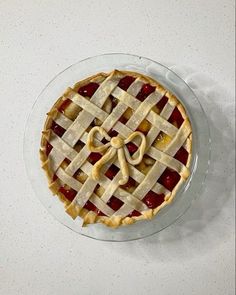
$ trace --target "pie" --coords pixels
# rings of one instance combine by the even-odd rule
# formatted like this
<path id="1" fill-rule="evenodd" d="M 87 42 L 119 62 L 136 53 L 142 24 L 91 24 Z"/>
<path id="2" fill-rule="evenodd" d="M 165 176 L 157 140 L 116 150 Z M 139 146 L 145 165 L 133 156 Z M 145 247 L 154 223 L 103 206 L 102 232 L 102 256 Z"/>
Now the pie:
<path id="1" fill-rule="evenodd" d="M 42 133 L 40 152 L 42 167 L 46 173 L 50 190 L 64 203 L 66 212 L 74 219 L 80 216 L 83 220 L 83 225 L 101 223 L 111 227 L 131 224 L 138 220 L 151 219 L 165 206 L 170 204 L 183 183 L 189 178 L 190 174 L 192 139 L 192 130 L 189 118 L 181 102 L 170 92 L 153 79 L 137 72 L 121 71 L 115 70 L 109 73 L 99 73 L 75 84 L 73 88 L 68 88 L 52 107 L 47 116 Z"/>

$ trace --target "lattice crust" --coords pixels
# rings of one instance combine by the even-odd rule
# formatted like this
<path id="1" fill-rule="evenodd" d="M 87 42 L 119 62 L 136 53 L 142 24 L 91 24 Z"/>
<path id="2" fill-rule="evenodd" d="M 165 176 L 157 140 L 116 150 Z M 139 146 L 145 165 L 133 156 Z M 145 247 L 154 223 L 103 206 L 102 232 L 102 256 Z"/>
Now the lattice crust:
<path id="1" fill-rule="evenodd" d="M 137 220 L 152 218 L 162 208 L 171 202 L 182 184 L 190 176 L 189 168 L 190 164 L 192 139 L 190 122 L 183 107 L 176 97 L 152 79 L 138 73 L 115 70 L 109 74 L 101 73 L 77 83 L 73 88 L 68 88 L 62 97 L 58 99 L 48 114 L 42 135 L 40 154 L 43 168 L 47 175 L 51 191 L 58 196 L 65 204 L 66 212 L 74 218 L 78 216 L 83 218 L 84 225 L 92 223 L 100 222 L 113 227 L 130 224 Z M 129 173 L 132 180 L 132 185 L 120 186 L 119 182 L 122 176 L 118 159 L 114 158 L 103 166 L 99 180 L 94 180 L 91 175 L 93 164 L 90 159 L 91 153 L 87 145 L 88 132 L 96 125 L 101 126 L 108 134 L 116 131 L 121 138 L 126 138 L 136 130 L 142 131 L 145 135 L 147 144 L 145 154 L 141 164 L 134 166 L 128 163 Z M 174 188 L 168 190 L 159 180 L 167 168 L 180 176 Z M 151 191 L 158 195 L 164 196 L 163 202 L 154 208 L 144 201 L 145 197 Z M 169 120 L 176 108 L 183 118 L 182 126 L 178 126 Z M 153 92 L 144 99 L 140 99 L 139 94 L 146 84 L 155 87 Z M 80 90 L 89 83 L 96 88 L 91 97 L 80 94 Z M 184 164 L 175 157 L 180 148 L 184 148 L 188 156 Z M 124 90 L 118 85 L 123 78 L 128 76 L 132 78 L 128 89 Z M 114 196 L 122 205 L 118 208 L 112 208 L 109 203 Z M 96 146 L 104 145 L 103 135 L 96 133 Z M 115 166 L 118 173 L 110 178 L 107 171 Z M 160 110 L 157 106 L 164 96 L 166 102 Z M 139 146 L 138 138 L 134 138 L 133 143 Z"/>

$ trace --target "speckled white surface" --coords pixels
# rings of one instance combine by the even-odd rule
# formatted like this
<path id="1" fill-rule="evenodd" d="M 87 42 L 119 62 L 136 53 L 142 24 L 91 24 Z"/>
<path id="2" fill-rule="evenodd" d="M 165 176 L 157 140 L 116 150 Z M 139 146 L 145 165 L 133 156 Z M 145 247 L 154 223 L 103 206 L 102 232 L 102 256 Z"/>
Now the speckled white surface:
<path id="1" fill-rule="evenodd" d="M 0 157 L 1 164 L 0 207 L 0 295 L 25 294 L 45 295 L 50 294 L 125 294 L 171 294 L 234 295 L 234 166 L 233 140 L 234 118 L 234 1 L 230 0 L 136 1 L 13 1 L 0 1 L 0 44 L 1 134 Z M 140 241 L 124 243 L 109 243 L 94 241 L 78 235 L 63 227 L 48 214 L 34 195 L 25 175 L 22 152 L 22 141 L 26 118 L 38 94 L 54 75 L 78 60 L 105 52 L 127 52 L 146 56 L 171 66 L 186 80 L 199 96 L 204 108 L 208 111 L 213 143 L 212 164 L 205 191 L 182 219 L 162 233 Z"/>

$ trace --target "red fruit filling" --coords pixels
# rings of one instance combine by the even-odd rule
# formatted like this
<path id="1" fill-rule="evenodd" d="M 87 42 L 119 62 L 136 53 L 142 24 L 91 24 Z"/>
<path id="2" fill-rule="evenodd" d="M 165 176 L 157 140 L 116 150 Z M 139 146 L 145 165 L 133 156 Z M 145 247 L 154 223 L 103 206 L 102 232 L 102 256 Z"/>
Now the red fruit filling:
<path id="1" fill-rule="evenodd" d="M 165 96 L 164 95 L 161 99 L 156 105 L 159 110 L 162 110 L 168 101 L 168 98 Z"/>
<path id="2" fill-rule="evenodd" d="M 54 174 L 52 180 L 53 181 L 54 181 L 58 178 L 56 174 Z"/>
<path id="3" fill-rule="evenodd" d="M 101 159 L 102 155 L 99 153 L 94 152 L 90 153 L 90 154 L 88 158 L 88 159 L 91 164 L 95 164 L 97 161 Z"/>
<path id="4" fill-rule="evenodd" d="M 71 101 L 70 99 L 66 99 L 60 106 L 58 109 L 59 112 L 64 113 L 65 109 L 70 105 Z"/>
<path id="5" fill-rule="evenodd" d="M 107 204 L 115 211 L 119 210 L 120 208 L 124 203 L 120 200 L 117 198 L 113 196 L 109 199 L 109 200 Z"/>
<path id="6" fill-rule="evenodd" d="M 185 148 L 181 147 L 177 152 L 174 157 L 174 158 L 178 160 L 185 165 L 186 165 L 188 159 L 188 155 L 189 155 L 187 151 L 186 152 Z"/>
<path id="7" fill-rule="evenodd" d="M 55 122 L 53 120 L 51 127 L 51 128 L 55 134 L 56 134 L 60 137 L 62 137 L 65 132 L 65 129 L 59 125 Z"/>
<path id="8" fill-rule="evenodd" d="M 160 177 L 158 181 L 158 182 L 164 186 L 169 190 L 172 191 L 176 185 L 179 181 L 180 179 L 180 175 L 175 171 L 173 171 L 167 168 Z"/>
<path id="9" fill-rule="evenodd" d="M 135 210 L 134 210 L 127 216 L 130 217 L 137 217 L 141 215 L 141 213 Z"/>
<path id="10" fill-rule="evenodd" d="M 133 178 L 129 177 L 128 182 L 125 184 L 120 186 L 123 188 L 128 188 L 135 187 L 136 183 L 136 182 Z"/>
<path id="11" fill-rule="evenodd" d="M 64 187 L 60 187 L 59 192 L 60 192 L 64 195 L 66 199 L 72 202 L 75 197 L 77 193 L 76 191 L 71 188 L 72 189 L 67 189 Z"/>
<path id="12" fill-rule="evenodd" d="M 136 98 L 140 100 L 140 101 L 144 101 L 144 99 L 148 97 L 151 93 L 155 91 L 155 87 L 154 87 L 149 84 L 144 84 L 141 89 L 139 93 L 137 94 Z"/>
<path id="13" fill-rule="evenodd" d="M 85 97 L 89 97 L 91 98 L 95 92 L 99 87 L 99 84 L 92 82 L 88 84 L 79 88 L 78 93 L 83 96 Z"/>
<path id="14" fill-rule="evenodd" d="M 96 206 L 88 200 L 84 206 L 84 208 L 90 211 L 98 212 L 96 211 L 98 210 Z"/>
<path id="15" fill-rule="evenodd" d="M 119 168 L 112 164 L 108 169 L 105 174 L 111 181 L 119 171 Z"/>
<path id="16" fill-rule="evenodd" d="M 149 207 L 147 208 L 154 209 L 161 205 L 164 201 L 164 196 L 165 198 L 164 194 L 158 194 L 152 191 L 149 191 L 145 196 L 143 199 L 143 202 Z"/>
<path id="17" fill-rule="evenodd" d="M 88 200 L 84 206 L 83 208 L 87 209 L 87 210 L 95 212 L 98 216 L 106 216 L 103 212 L 96 207 L 93 203 Z"/>
<path id="18" fill-rule="evenodd" d="M 176 124 L 179 129 L 182 124 L 184 120 L 180 112 L 176 106 L 172 113 L 168 121 L 173 124 L 175 123 Z"/>
<path id="19" fill-rule="evenodd" d="M 134 143 L 130 142 L 126 144 L 127 147 L 131 155 L 132 155 L 136 152 L 138 148 Z"/>
<path id="20" fill-rule="evenodd" d="M 105 214 L 100 210 L 98 210 L 97 213 L 98 216 L 106 216 L 106 214 Z"/>
<path id="21" fill-rule="evenodd" d="M 133 82 L 134 82 L 135 78 L 131 76 L 126 76 L 120 80 L 118 86 L 119 87 L 124 90 L 126 91 Z"/>
<path id="22" fill-rule="evenodd" d="M 112 129 L 108 132 L 108 133 L 110 137 L 116 137 L 118 134 L 118 132 Z"/>
<path id="23" fill-rule="evenodd" d="M 48 156 L 51 151 L 53 147 L 52 146 L 48 141 L 46 144 L 46 155 Z"/>
<path id="24" fill-rule="evenodd" d="M 123 123 L 121 124 L 126 124 L 126 123 L 128 120 L 128 118 L 126 118 L 123 116 L 122 115 L 119 119 L 119 122 Z"/>

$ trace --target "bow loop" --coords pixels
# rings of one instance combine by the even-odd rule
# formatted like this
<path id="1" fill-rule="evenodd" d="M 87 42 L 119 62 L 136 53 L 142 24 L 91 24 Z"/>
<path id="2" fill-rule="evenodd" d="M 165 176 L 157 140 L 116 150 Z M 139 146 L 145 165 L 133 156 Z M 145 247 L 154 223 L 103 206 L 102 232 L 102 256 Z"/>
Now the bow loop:
<path id="1" fill-rule="evenodd" d="M 105 153 L 104 154 L 101 159 L 96 162 L 94 166 L 92 171 L 92 175 L 93 179 L 98 180 L 100 175 L 100 171 L 103 165 L 110 161 L 115 157 L 117 157 L 119 162 L 122 175 L 122 177 L 119 181 L 119 185 L 123 185 L 128 182 L 129 176 L 129 171 L 128 164 L 135 165 L 139 164 L 142 160 L 146 147 L 146 138 L 141 132 L 137 131 L 134 132 L 125 140 L 119 136 L 116 136 L 111 138 L 103 128 L 96 126 L 91 129 L 88 135 L 87 144 L 88 149 L 93 152 Z M 136 137 L 140 137 L 141 139 L 138 149 L 132 157 L 125 145 L 130 142 Z M 96 133 L 98 133 L 108 141 L 108 143 L 101 145 L 95 145 L 93 141 L 96 141 L 95 136 Z"/>
<path id="2" fill-rule="evenodd" d="M 143 133 L 136 131 L 132 133 L 124 142 L 126 144 L 130 142 L 132 142 L 133 139 L 139 137 L 141 138 L 141 142 L 139 146 L 137 151 L 134 154 L 134 156 L 130 155 L 130 154 L 126 146 L 125 147 L 124 152 L 125 150 L 125 155 L 127 160 L 130 164 L 135 165 L 139 164 L 142 160 L 146 147 L 146 138 Z"/>
<path id="3" fill-rule="evenodd" d="M 90 151 L 95 152 L 99 152 L 97 153 L 103 152 L 108 149 L 109 145 L 110 147 L 110 142 L 111 138 L 103 128 L 96 126 L 91 129 L 88 135 L 87 141 L 87 145 Z M 94 145 L 94 138 L 96 133 L 98 133 L 102 136 L 105 137 L 106 140 L 109 141 L 107 144 L 98 146 Z"/>

